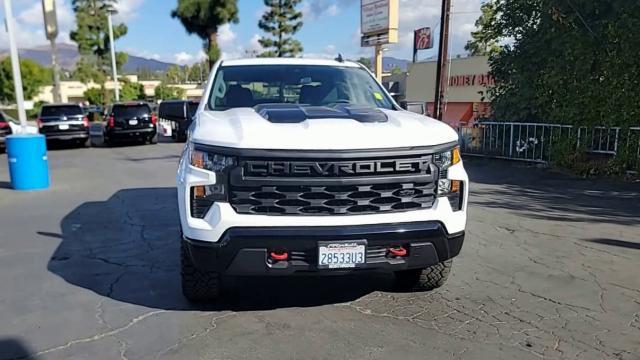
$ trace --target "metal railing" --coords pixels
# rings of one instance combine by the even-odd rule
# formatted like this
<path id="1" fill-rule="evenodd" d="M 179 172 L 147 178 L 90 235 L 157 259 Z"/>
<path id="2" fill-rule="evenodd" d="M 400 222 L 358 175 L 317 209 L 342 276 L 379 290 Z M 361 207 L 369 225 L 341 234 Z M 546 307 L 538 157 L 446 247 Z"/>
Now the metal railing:
<path id="1" fill-rule="evenodd" d="M 493 122 L 483 122 L 470 127 L 459 127 L 458 131 L 461 141 L 463 154 L 508 159 L 548 164 L 553 161 L 554 151 L 561 146 L 567 146 L 584 149 L 588 153 L 614 156 L 622 150 L 631 156 L 635 155 L 640 162 L 640 127 L 632 127 L 627 132 L 617 127 L 595 127 L 591 128 L 557 124 L 523 123 Z"/>

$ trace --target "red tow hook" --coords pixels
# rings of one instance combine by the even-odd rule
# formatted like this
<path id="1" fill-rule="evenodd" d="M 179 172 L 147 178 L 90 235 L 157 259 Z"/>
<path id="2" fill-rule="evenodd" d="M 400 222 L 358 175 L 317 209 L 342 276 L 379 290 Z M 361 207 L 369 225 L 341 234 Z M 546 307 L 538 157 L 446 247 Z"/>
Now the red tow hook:
<path id="1" fill-rule="evenodd" d="M 272 260 L 279 261 L 284 261 L 288 259 L 288 252 L 280 250 L 278 251 L 274 251 L 270 252 L 270 257 Z"/>
<path id="2" fill-rule="evenodd" d="M 407 255 L 407 251 L 405 248 L 401 247 L 391 247 L 387 250 L 389 250 L 389 253 L 397 257 L 403 257 Z"/>

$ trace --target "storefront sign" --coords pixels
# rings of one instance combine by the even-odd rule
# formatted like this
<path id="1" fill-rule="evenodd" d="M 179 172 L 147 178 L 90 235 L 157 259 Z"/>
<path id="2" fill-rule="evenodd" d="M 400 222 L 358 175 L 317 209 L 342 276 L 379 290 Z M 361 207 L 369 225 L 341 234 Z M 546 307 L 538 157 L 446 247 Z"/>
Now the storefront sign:
<path id="1" fill-rule="evenodd" d="M 425 27 L 414 31 L 414 50 L 420 50 L 431 49 L 433 46 L 431 28 Z"/>
<path id="2" fill-rule="evenodd" d="M 389 0 L 362 0 L 361 7 L 361 28 L 362 34 L 369 34 L 379 32 L 386 32 L 389 27 Z"/>
<path id="3" fill-rule="evenodd" d="M 487 74 L 477 74 L 473 75 L 454 75 L 449 78 L 449 86 L 454 87 L 467 87 L 474 86 L 489 87 L 495 85 L 495 80 L 491 75 Z"/>
<path id="4" fill-rule="evenodd" d="M 361 0 L 361 44 L 363 47 L 381 45 L 386 44 L 397 43 L 398 39 L 399 5 L 399 0 Z"/>

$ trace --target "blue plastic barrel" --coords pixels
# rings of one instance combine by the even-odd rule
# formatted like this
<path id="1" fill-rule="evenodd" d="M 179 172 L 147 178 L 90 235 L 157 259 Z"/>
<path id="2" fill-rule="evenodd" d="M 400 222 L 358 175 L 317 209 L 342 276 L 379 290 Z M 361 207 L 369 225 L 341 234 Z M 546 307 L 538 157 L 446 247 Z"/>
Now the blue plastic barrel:
<path id="1" fill-rule="evenodd" d="M 6 146 L 11 183 L 14 190 L 34 190 L 47 189 L 49 185 L 48 162 L 47 155 L 46 140 L 44 136 L 39 134 L 20 134 L 7 136 L 6 141 Z"/>

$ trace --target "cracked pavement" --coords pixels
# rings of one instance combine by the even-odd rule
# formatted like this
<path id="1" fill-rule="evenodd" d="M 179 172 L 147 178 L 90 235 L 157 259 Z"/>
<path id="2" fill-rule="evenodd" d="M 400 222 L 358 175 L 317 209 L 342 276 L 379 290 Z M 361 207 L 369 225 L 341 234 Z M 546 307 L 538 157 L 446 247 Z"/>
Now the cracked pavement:
<path id="1" fill-rule="evenodd" d="M 207 307 L 193 307 L 182 298 L 179 285 L 179 227 L 174 187 L 175 169 L 182 145 L 164 143 L 154 146 L 54 150 L 49 152 L 52 187 L 48 191 L 20 193 L 8 190 L 7 158 L 0 154 L 0 359 L 389 359 L 449 358 L 454 359 L 640 359 L 640 184 L 575 179 L 559 173 L 512 163 L 469 159 L 466 165 L 473 183 L 467 237 L 461 255 L 455 259 L 452 275 L 445 287 L 429 293 L 400 293 L 392 291 L 392 278 L 387 274 L 371 274 L 361 277 L 270 279 L 236 279 L 228 282 L 228 297 Z"/>

